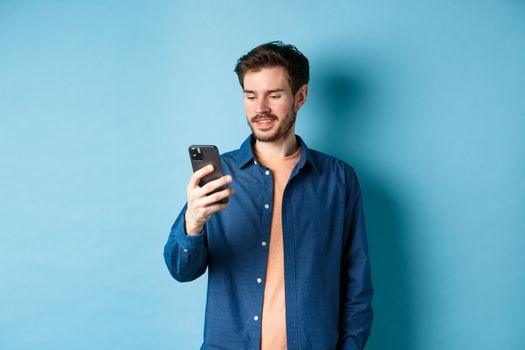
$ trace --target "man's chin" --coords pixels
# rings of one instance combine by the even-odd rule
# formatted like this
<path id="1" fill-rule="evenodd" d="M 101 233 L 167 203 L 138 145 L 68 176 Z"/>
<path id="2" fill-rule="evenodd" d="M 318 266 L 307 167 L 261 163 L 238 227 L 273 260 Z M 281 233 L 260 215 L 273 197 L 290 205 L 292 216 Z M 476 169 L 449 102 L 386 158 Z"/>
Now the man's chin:
<path id="1" fill-rule="evenodd" d="M 260 142 L 272 142 L 279 138 L 277 136 L 275 133 L 269 133 L 267 134 L 259 132 L 254 131 L 253 134 L 256 140 Z"/>
<path id="2" fill-rule="evenodd" d="M 275 141 L 278 131 L 279 130 L 271 130 L 271 127 L 267 130 L 260 130 L 257 126 L 253 125 L 249 125 L 252 131 L 252 133 L 257 141 L 264 142 L 270 142 Z"/>
<path id="3" fill-rule="evenodd" d="M 274 130 L 271 132 L 262 132 L 252 128 L 252 133 L 257 141 L 266 143 L 269 142 L 274 142 L 281 139 L 286 137 L 290 130 L 287 130 L 289 131 L 283 133 L 282 130 Z"/>
<path id="4" fill-rule="evenodd" d="M 256 140 L 260 142 L 273 142 L 286 137 L 290 133 L 292 129 L 293 123 L 284 131 L 282 125 L 275 125 L 265 130 L 262 130 L 256 126 L 249 123 L 248 124 Z"/>

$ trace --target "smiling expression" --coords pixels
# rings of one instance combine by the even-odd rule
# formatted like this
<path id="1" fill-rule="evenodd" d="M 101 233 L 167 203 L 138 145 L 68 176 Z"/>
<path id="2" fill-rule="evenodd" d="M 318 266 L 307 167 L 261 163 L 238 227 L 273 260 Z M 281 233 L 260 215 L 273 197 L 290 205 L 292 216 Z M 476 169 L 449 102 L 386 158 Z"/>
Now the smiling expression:
<path id="1" fill-rule="evenodd" d="M 288 80 L 288 74 L 285 68 L 280 66 L 264 68 L 258 70 L 251 70 L 246 73 L 244 77 L 244 104 L 248 123 L 256 139 L 263 142 L 271 142 L 276 141 L 294 131 L 296 116 L 299 105 L 296 101 Z"/>

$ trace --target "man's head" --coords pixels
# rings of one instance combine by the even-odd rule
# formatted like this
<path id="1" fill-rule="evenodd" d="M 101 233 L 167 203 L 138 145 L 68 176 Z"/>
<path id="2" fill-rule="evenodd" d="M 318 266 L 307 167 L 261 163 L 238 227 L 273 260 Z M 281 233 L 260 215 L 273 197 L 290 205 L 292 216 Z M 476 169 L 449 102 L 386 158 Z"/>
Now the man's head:
<path id="1" fill-rule="evenodd" d="M 279 41 L 275 41 L 269 43 L 263 44 L 253 49 L 248 53 L 239 59 L 235 68 L 240 84 L 244 89 L 244 77 L 247 72 L 251 70 L 258 70 L 265 68 L 280 66 L 284 67 L 288 75 L 288 81 L 294 95 L 303 85 L 308 84 L 309 78 L 309 63 L 307 58 L 293 45 L 286 45 Z"/>
<path id="2" fill-rule="evenodd" d="M 271 42 L 257 47 L 239 59 L 235 69 L 244 93 L 244 102 L 248 123 L 256 139 L 263 142 L 273 142 L 294 132 L 296 113 L 306 100 L 308 88 L 309 72 L 309 66 L 307 58 L 292 45 L 285 45 L 281 42 Z"/>

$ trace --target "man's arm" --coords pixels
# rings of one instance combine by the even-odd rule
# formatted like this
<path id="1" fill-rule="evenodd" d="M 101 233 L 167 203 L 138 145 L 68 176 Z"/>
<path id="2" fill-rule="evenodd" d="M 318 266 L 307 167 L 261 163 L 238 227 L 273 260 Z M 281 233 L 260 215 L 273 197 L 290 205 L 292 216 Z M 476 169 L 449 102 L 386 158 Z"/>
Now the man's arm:
<path id="1" fill-rule="evenodd" d="M 337 349 L 347 349 L 356 350 L 363 349 L 369 336 L 372 324 L 373 314 L 371 303 L 373 294 L 373 289 L 371 281 L 370 265 L 366 232 L 360 189 L 358 181 L 353 170 L 349 170 L 346 177 L 347 183 L 347 196 L 345 212 L 346 216 L 345 221 L 345 237 L 343 251 L 341 278 L 341 311 L 339 340 Z"/>
<path id="2" fill-rule="evenodd" d="M 195 172 L 192 176 L 187 187 L 188 201 L 177 218 L 171 229 L 169 237 L 164 249 L 164 258 L 169 271 L 176 280 L 183 282 L 194 280 L 205 272 L 207 265 L 207 254 L 205 224 L 215 212 L 225 209 L 228 205 L 217 202 L 233 194 L 233 189 L 227 188 L 221 191 L 211 194 L 215 190 L 224 186 L 232 181 L 231 176 L 224 176 L 201 187 L 199 183 L 202 178 L 213 171 L 213 167 L 210 165 Z"/>
<path id="3" fill-rule="evenodd" d="M 205 272 L 207 265 L 206 257 L 207 255 L 204 227 L 199 235 L 187 235 L 185 227 L 185 214 L 187 210 L 187 203 L 180 213 L 172 227 L 170 233 L 168 240 L 164 248 L 164 258 L 168 269 L 171 274 L 177 281 L 182 282 L 191 281 L 199 277 Z"/>

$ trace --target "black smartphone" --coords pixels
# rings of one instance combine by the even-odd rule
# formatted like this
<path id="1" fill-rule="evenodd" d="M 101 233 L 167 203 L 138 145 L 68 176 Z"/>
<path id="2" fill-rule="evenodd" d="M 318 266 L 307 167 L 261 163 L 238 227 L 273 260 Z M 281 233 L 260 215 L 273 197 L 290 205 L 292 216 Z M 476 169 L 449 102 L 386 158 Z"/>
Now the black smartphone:
<path id="1" fill-rule="evenodd" d="M 213 145 L 192 145 L 188 148 L 193 170 L 194 172 L 210 164 L 213 165 L 214 169 L 212 173 L 209 174 L 202 178 L 199 184 L 201 187 L 207 183 L 223 176 L 222 172 L 221 165 L 218 148 Z M 228 196 L 218 202 L 224 204 L 228 203 Z M 210 193 L 218 192 L 225 189 L 226 185 Z"/>

